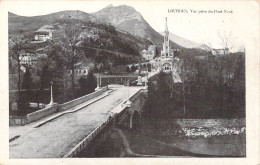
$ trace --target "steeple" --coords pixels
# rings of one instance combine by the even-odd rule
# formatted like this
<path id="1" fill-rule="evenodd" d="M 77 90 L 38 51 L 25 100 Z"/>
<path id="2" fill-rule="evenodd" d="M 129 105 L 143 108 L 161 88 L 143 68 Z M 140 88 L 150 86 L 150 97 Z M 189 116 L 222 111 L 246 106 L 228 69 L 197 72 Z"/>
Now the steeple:
<path id="1" fill-rule="evenodd" d="M 165 17 L 166 22 L 165 25 L 165 34 L 168 35 L 169 33 L 167 23 L 167 17 Z"/>
<path id="2" fill-rule="evenodd" d="M 170 55 L 170 48 L 169 37 L 169 33 L 167 23 L 167 17 L 165 17 L 165 22 L 166 20 L 165 27 L 165 32 L 164 39 L 163 48 L 161 56 L 164 57 L 168 58 Z"/>

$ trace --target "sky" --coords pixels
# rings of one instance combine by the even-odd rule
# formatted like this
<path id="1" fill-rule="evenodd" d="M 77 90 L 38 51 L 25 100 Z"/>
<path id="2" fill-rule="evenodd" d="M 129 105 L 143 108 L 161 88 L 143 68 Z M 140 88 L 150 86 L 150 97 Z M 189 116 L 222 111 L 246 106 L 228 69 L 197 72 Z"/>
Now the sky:
<path id="1" fill-rule="evenodd" d="M 168 30 L 172 33 L 195 42 L 210 45 L 215 48 L 219 48 L 222 47 L 222 43 L 218 34 L 224 34 L 225 32 L 231 46 L 235 49 L 244 45 L 243 41 L 245 40 L 246 34 L 248 32 L 247 21 L 251 21 L 251 20 L 255 13 L 250 13 L 250 10 L 246 10 L 247 6 L 241 1 L 233 1 L 229 2 L 219 1 L 215 2 L 209 1 L 162 1 L 164 0 L 156 1 L 123 1 L 119 0 L 115 1 L 93 1 L 95 0 L 87 1 L 36 1 L 29 0 L 31 1 L 8 1 L 8 11 L 12 12 L 19 15 L 30 16 L 42 15 L 64 10 L 80 10 L 89 13 L 98 11 L 111 4 L 114 6 L 125 5 L 134 7 L 136 11 L 140 12 L 146 21 L 158 32 L 164 31 L 165 25 L 165 17 L 168 17 Z M 197 13 L 201 10 L 208 12 L 209 10 L 228 11 L 232 10 L 232 13 Z M 188 11 L 183 13 L 171 12 L 176 10 L 174 9 L 182 9 Z M 191 13 L 191 9 L 198 12 L 196 13 Z"/>

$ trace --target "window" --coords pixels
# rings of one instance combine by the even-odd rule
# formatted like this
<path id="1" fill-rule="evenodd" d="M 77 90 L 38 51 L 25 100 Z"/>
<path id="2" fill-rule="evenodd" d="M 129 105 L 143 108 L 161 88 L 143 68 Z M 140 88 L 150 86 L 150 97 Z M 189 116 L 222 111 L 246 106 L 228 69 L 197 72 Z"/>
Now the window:
<path id="1" fill-rule="evenodd" d="M 86 72 L 86 70 L 84 70 L 84 75 Z"/>

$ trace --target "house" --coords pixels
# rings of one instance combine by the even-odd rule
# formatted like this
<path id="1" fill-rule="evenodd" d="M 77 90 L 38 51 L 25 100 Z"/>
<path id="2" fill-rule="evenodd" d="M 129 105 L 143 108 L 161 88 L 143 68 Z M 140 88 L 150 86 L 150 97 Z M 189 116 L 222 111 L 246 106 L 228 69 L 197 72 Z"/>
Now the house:
<path id="1" fill-rule="evenodd" d="M 52 34 L 54 30 L 53 26 L 49 25 L 45 25 L 39 29 L 35 32 L 34 33 L 34 41 L 33 39 L 32 43 L 37 43 L 44 42 L 48 40 L 52 39 Z"/>

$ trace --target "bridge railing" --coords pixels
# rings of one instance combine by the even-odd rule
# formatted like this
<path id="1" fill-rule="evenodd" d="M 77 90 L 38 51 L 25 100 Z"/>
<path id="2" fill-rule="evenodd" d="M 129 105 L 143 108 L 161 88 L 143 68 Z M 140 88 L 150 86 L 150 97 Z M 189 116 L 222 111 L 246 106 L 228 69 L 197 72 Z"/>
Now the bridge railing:
<path id="1" fill-rule="evenodd" d="M 115 114 L 111 116 L 104 122 L 93 131 L 77 145 L 69 152 L 65 155 L 62 157 L 67 158 L 69 158 L 74 157 L 80 153 L 83 149 L 87 147 L 87 146 L 101 131 L 112 121 L 113 121 L 116 115 L 117 114 Z"/>

